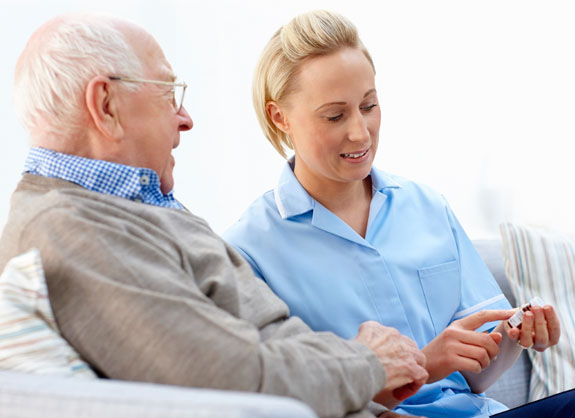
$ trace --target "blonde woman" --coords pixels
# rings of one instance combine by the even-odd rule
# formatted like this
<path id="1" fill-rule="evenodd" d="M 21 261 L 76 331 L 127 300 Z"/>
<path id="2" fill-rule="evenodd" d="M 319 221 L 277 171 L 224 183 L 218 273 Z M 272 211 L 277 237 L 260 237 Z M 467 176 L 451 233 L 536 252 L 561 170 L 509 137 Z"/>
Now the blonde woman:
<path id="1" fill-rule="evenodd" d="M 292 314 L 300 317 L 317 331 L 331 331 L 345 338 L 353 337 L 360 323 L 371 319 L 396 329 L 415 340 L 427 358 L 428 383 L 395 410 L 400 413 L 427 416 L 487 416 L 506 410 L 504 405 L 480 395 L 494 380 L 516 360 L 523 346 L 542 351 L 557 342 L 560 333 L 558 319 L 552 307 L 537 308 L 526 316 L 521 331 L 497 321 L 507 319 L 511 314 L 509 304 L 444 199 L 428 188 L 372 167 L 377 150 L 381 114 L 375 84 L 375 68 L 369 53 L 359 38 L 355 27 L 345 17 L 325 11 L 316 11 L 297 17 L 277 31 L 266 46 L 256 70 L 253 91 L 255 109 L 265 135 L 280 154 L 286 157 L 286 149 L 295 153 L 287 162 L 276 188 L 260 197 L 224 236 L 249 262 L 254 270 L 289 306 Z"/>

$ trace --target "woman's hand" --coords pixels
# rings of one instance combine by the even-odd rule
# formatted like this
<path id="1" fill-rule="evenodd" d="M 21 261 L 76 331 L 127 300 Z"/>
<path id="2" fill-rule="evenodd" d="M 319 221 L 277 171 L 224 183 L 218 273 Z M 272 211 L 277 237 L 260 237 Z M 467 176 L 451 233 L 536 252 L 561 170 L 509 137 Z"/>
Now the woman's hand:
<path id="1" fill-rule="evenodd" d="M 522 322 L 521 329 L 515 327 L 511 328 L 508 324 L 505 324 L 505 330 L 509 338 L 515 341 L 524 348 L 532 348 L 537 351 L 541 352 L 558 343 L 560 335 L 560 323 L 557 314 L 552 306 L 547 305 L 543 307 L 537 306 L 532 306 L 530 311 L 525 312 Z"/>
<path id="2" fill-rule="evenodd" d="M 426 368 L 429 374 L 428 383 L 439 380 L 456 371 L 469 371 L 478 373 L 489 365 L 491 361 L 499 352 L 498 344 L 501 342 L 502 336 L 498 331 L 490 334 L 474 331 L 485 323 L 500 320 L 506 320 L 515 312 L 511 310 L 486 310 L 475 313 L 459 320 L 455 321 L 425 347 L 421 350 L 427 357 Z"/>

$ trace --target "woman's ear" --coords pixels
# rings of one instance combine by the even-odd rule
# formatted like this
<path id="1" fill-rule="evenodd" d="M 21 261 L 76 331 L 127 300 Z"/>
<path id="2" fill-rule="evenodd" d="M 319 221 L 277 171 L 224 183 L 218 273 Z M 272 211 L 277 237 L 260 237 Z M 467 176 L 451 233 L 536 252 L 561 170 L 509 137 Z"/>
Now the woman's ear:
<path id="1" fill-rule="evenodd" d="M 109 139 L 118 140 L 123 137 L 124 131 L 120 121 L 119 112 L 119 102 L 117 92 L 118 90 L 111 85 L 109 78 L 101 76 L 95 76 L 88 84 L 85 94 L 86 103 L 89 115 L 94 124 L 95 128 L 105 137 Z"/>
<path id="2" fill-rule="evenodd" d="M 282 108 L 278 103 L 273 101 L 266 102 L 266 111 L 268 116 L 277 128 L 283 132 L 289 135 L 289 124 L 285 112 Z"/>

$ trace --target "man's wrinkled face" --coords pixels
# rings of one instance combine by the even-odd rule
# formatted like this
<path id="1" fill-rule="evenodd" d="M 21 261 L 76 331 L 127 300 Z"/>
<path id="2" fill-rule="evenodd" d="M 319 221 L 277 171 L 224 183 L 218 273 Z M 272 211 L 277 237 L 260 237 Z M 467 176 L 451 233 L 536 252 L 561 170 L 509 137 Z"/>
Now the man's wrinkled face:
<path id="1" fill-rule="evenodd" d="M 183 106 L 178 113 L 174 107 L 172 87 L 167 85 L 160 85 L 148 83 L 142 83 L 137 91 L 126 95 L 125 109 L 127 109 L 127 116 L 123 123 L 130 143 L 128 149 L 131 154 L 132 165 L 149 168 L 155 171 L 160 179 L 161 189 L 164 194 L 169 193 L 174 187 L 173 171 L 175 161 L 171 151 L 179 145 L 181 131 L 192 129 L 193 122 Z M 155 40 L 146 31 L 133 29 L 127 32 L 127 37 L 141 61 L 143 66 L 143 78 L 151 80 L 166 81 L 175 81 L 175 76 L 161 49 Z"/>

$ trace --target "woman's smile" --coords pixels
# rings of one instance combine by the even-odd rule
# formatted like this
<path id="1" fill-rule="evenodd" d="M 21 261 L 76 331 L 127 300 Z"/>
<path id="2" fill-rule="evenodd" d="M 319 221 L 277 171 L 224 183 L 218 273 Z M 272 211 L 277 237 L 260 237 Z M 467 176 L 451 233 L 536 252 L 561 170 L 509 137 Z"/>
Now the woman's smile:
<path id="1" fill-rule="evenodd" d="M 350 162 L 357 163 L 365 161 L 368 157 L 369 152 L 371 148 L 367 148 L 366 150 L 349 153 L 344 153 L 340 154 L 340 157 Z"/>

